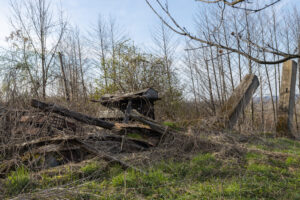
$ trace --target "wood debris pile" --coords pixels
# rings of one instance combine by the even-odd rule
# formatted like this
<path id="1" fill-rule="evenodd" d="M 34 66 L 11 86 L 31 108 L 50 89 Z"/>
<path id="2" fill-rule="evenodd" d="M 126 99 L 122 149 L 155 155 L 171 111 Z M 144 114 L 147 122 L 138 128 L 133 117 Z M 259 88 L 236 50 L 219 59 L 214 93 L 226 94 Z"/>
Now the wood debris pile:
<path id="1" fill-rule="evenodd" d="M 33 99 L 30 104 L 35 110 L 13 111 L 3 107 L 0 110 L 1 141 L 0 152 L 0 176 L 4 177 L 11 171 L 22 165 L 36 171 L 65 164 L 71 162 L 79 162 L 96 156 L 111 162 L 116 162 L 125 168 L 130 167 L 119 159 L 119 155 L 131 153 L 135 153 L 148 150 L 156 146 L 163 140 L 166 133 L 172 131 L 148 117 L 142 115 L 140 110 L 132 109 L 132 101 L 128 101 L 126 109 L 122 109 L 125 117 L 122 121 L 114 121 L 91 117 L 84 114 L 76 112 L 52 103 L 48 103 Z"/>

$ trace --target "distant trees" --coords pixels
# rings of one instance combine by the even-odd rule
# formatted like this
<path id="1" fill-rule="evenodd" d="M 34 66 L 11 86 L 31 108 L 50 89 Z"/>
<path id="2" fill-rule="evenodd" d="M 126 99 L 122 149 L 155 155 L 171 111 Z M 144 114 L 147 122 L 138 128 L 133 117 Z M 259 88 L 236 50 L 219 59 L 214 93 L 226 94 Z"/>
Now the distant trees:
<path id="1" fill-rule="evenodd" d="M 90 37 L 89 41 L 93 54 L 93 63 L 96 68 L 100 73 L 97 79 L 98 91 L 102 94 L 107 92 L 110 93 L 123 90 L 119 77 L 121 72 L 121 64 L 120 59 L 122 58 L 121 54 L 122 54 L 128 40 L 127 36 L 122 32 L 114 19 L 110 18 L 109 22 L 103 18 L 104 17 L 99 16 L 97 23 L 94 29 L 90 33 Z"/>
<path id="2" fill-rule="evenodd" d="M 200 102 L 206 104 L 208 113 L 214 115 L 218 109 L 228 97 L 239 83 L 243 76 L 250 72 L 258 75 L 261 81 L 261 85 L 258 96 L 254 95 L 252 106 L 245 112 L 239 123 L 251 122 L 250 128 L 254 126 L 262 130 L 266 130 L 265 127 L 274 128 L 274 123 L 277 119 L 277 113 L 279 90 L 281 82 L 281 67 L 280 63 L 287 59 L 298 58 L 299 25 L 299 18 L 295 17 L 300 13 L 295 9 L 293 14 L 285 14 L 277 11 L 271 6 L 267 9 L 257 13 L 242 9 L 226 8 L 229 10 L 223 10 L 218 7 L 207 7 L 199 8 L 199 13 L 195 19 L 196 26 L 195 28 L 196 32 L 192 38 L 188 36 L 191 32 L 184 30 L 187 34 L 183 34 L 186 41 L 184 65 L 185 63 L 185 71 L 192 96 L 196 109 Z M 174 28 L 178 28 L 175 20 L 168 12 L 168 7 L 161 4 L 162 14 L 165 13 L 169 18 L 162 23 L 173 24 Z M 203 38 L 204 42 L 200 41 L 194 38 Z M 260 100 L 260 109 L 256 106 Z M 172 27 L 168 27 L 173 31 Z"/>
<path id="3" fill-rule="evenodd" d="M 58 55 L 56 57 L 56 61 L 57 65 L 60 65 L 60 69 L 57 74 L 57 76 L 59 79 L 60 86 L 63 88 L 63 93 L 67 100 L 71 100 L 75 101 L 82 100 L 87 101 L 88 97 L 88 94 L 86 82 L 86 73 L 88 69 L 88 60 L 85 48 L 85 44 L 82 40 L 79 29 L 70 27 L 66 33 L 64 37 L 64 41 L 60 43 Z"/>
<path id="4" fill-rule="evenodd" d="M 63 15 L 63 11 L 54 9 L 55 4 L 49 0 L 26 0 L 22 2 L 15 0 L 11 0 L 12 13 L 11 20 L 12 33 L 6 38 L 10 49 L 2 49 L 0 57 L 0 63 L 2 75 L 2 90 L 6 96 L 7 101 L 12 101 L 19 96 L 25 96 L 45 99 L 52 96 L 64 97 L 68 101 L 87 101 L 90 97 L 95 98 L 107 93 L 115 93 L 135 91 L 149 87 L 157 89 L 164 99 L 164 109 L 173 111 L 168 114 L 171 116 L 182 94 L 180 90 L 174 64 L 174 51 L 177 47 L 172 44 L 171 32 L 162 24 L 155 32 L 154 40 L 156 45 L 155 51 L 151 52 L 140 48 L 124 32 L 113 18 L 106 20 L 100 16 L 95 27 L 85 37 L 80 33 L 79 28 L 75 28 L 68 24 Z"/>
<path id="5" fill-rule="evenodd" d="M 160 0 L 156 0 L 151 4 L 149 0 L 145 0 L 146 2 L 152 10 L 166 26 L 174 32 L 189 39 L 194 41 L 197 49 L 202 44 L 235 53 L 245 57 L 251 62 L 252 61 L 261 64 L 276 64 L 284 62 L 290 59 L 298 58 L 299 56 L 294 53 L 285 51 L 284 49 L 280 49 L 275 47 L 271 45 L 266 45 L 262 44 L 261 40 L 254 41 L 246 35 L 250 32 L 248 32 L 246 27 L 248 18 L 253 18 L 249 14 L 252 12 L 264 11 L 266 7 L 267 8 L 274 5 L 280 1 L 280 0 L 275 1 L 256 10 L 245 7 L 241 9 L 237 9 L 232 13 L 235 15 L 242 16 L 241 13 L 244 13 L 244 22 L 243 27 L 238 32 L 230 31 L 231 36 L 235 36 L 238 40 L 234 42 L 234 40 L 229 46 L 225 39 L 216 37 L 221 32 L 222 24 L 226 24 L 227 27 L 231 27 L 229 23 L 232 23 L 231 16 L 227 14 L 233 9 L 238 8 L 234 6 L 243 3 L 247 5 L 247 1 L 240 0 L 234 1 L 211 1 L 199 0 L 206 3 L 223 3 L 224 5 L 219 7 L 217 13 L 218 19 L 211 15 L 210 22 L 211 20 L 209 32 L 208 34 L 206 30 L 203 34 L 193 33 L 185 28 L 184 25 L 179 24 L 169 11 L 168 4 Z M 259 52 L 263 51 L 269 54 L 279 56 L 274 60 L 268 58 L 264 59 L 260 56 L 252 54 L 253 51 Z M 225 5 L 229 5 L 231 6 L 230 11 L 225 9 Z M 249 52 L 245 51 L 245 49 L 241 49 L 242 45 L 247 48 Z M 157 10 L 154 6 L 154 3 L 158 7 Z"/>
<path id="6" fill-rule="evenodd" d="M 61 42 L 65 32 L 66 32 L 67 23 L 64 19 L 61 11 L 55 12 L 55 16 L 49 0 L 27 0 L 20 2 L 21 1 L 12 0 L 10 4 L 12 11 L 11 24 L 13 31 L 8 39 L 12 44 L 12 51 L 15 51 L 15 54 L 22 52 L 23 56 L 14 62 L 16 68 L 21 67 L 23 72 L 27 74 L 30 80 L 31 88 L 35 96 L 39 96 L 39 92 L 41 87 L 42 98 L 46 99 L 47 85 L 52 74 L 51 73 L 58 47 Z"/>
<path id="7" fill-rule="evenodd" d="M 161 111 L 165 113 L 166 116 L 174 118 L 178 109 L 179 109 L 182 98 L 183 91 L 182 90 L 181 83 L 177 74 L 178 70 L 178 62 L 176 57 L 176 53 L 180 44 L 179 40 L 175 38 L 174 34 L 164 23 L 160 22 L 157 27 L 154 28 L 152 32 L 152 36 L 154 47 L 154 55 L 162 61 L 162 65 L 161 84 L 160 93 L 163 98 L 161 104 L 164 106 L 161 106 Z"/>
<path id="8" fill-rule="evenodd" d="M 152 87 L 158 90 L 166 102 L 165 106 L 174 104 L 182 94 L 179 91 L 179 84 L 174 69 L 173 62 L 174 50 L 176 47 L 171 44 L 171 33 L 162 23 L 159 29 L 155 29 L 154 42 L 156 47 L 154 53 L 150 53 L 136 46 L 132 40 L 121 32 L 119 27 L 114 20 L 107 21 L 100 17 L 96 27 L 91 33 L 93 39 L 90 39 L 94 54 L 93 63 L 99 71 L 101 75 L 97 78 L 96 97 L 107 93 L 136 91 L 148 87 Z"/>
<path id="9" fill-rule="evenodd" d="M 184 109 L 182 105 L 188 106 L 190 116 L 216 115 L 219 107 L 223 105 L 242 79 L 248 73 L 258 74 L 261 84 L 259 91 L 253 99 L 252 106 L 243 113 L 239 126 L 251 121 L 252 127 L 259 124 L 260 130 L 266 131 L 268 124 L 276 122 L 277 116 L 278 98 L 281 81 L 281 68 L 280 63 L 288 59 L 299 58 L 300 30 L 299 11 L 295 9 L 292 13 L 279 15 L 274 6 L 280 1 L 272 0 L 257 6 L 258 12 L 246 1 L 203 1 L 205 5 L 216 5 L 203 7 L 195 18 L 195 32 L 193 33 L 177 23 L 162 0 L 153 0 L 161 11 L 154 9 L 153 4 L 146 0 L 159 17 L 160 23 L 152 31 L 153 46 L 147 49 L 139 47 L 119 24 L 116 19 L 100 17 L 88 34 L 68 24 L 61 10 L 55 10 L 53 2 L 49 0 L 26 0 L 22 2 L 15 0 L 11 2 L 12 14 L 11 20 L 12 32 L 7 38 L 8 47 L 0 50 L 0 66 L 2 82 L 1 93 L 4 100 L 13 102 L 19 97 L 27 97 L 45 98 L 53 96 L 63 98 L 71 102 L 85 102 L 91 98 L 97 98 L 106 93 L 115 93 L 128 92 L 150 87 L 158 90 L 162 100 L 157 104 L 165 117 L 175 119 Z M 270 103 L 266 106 L 266 96 L 271 96 Z M 256 106 L 259 100 L 261 105 Z"/>

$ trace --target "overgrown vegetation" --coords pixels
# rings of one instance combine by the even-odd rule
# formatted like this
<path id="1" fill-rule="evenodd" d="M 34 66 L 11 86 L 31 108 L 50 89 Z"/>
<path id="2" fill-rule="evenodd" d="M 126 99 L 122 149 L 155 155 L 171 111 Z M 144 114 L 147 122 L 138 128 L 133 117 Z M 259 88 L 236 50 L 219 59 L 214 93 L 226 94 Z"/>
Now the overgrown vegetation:
<path id="1" fill-rule="evenodd" d="M 253 3 L 247 0 L 217 1 L 200 0 L 199 14 L 195 16 L 195 34 L 190 27 L 178 23 L 167 3 L 160 0 L 144 2 L 160 19 L 158 26 L 154 28 L 153 45 L 141 46 L 112 18 L 98 17 L 89 30 L 82 30 L 72 25 L 52 0 L 10 0 L 11 22 L 11 33 L 7 36 L 5 46 L 0 49 L 0 199 L 163 199 L 300 199 L 300 162 L 299 121 L 299 102 L 295 102 L 291 123 L 294 127 L 295 140 L 277 136 L 289 136 L 286 118 L 279 115 L 285 111 L 278 99 L 282 93 L 293 92 L 282 86 L 283 81 L 281 63 L 297 59 L 300 66 L 300 17 L 299 10 L 283 6 L 277 8 L 281 0 L 270 0 L 269 4 L 262 5 L 259 1 Z M 256 75 L 260 83 L 258 92 L 249 97 L 250 105 L 241 111 L 237 124 L 230 130 L 224 130 L 224 121 L 230 116 L 220 116 L 220 112 L 245 102 L 226 102 L 247 74 Z M 113 93 L 120 94 L 108 103 L 116 104 L 123 112 L 121 117 L 101 116 L 112 110 L 108 105 L 101 106 L 98 98 L 108 98 Z M 147 88 L 154 88 L 160 97 L 149 100 L 147 95 L 137 95 L 132 93 Z M 151 119 L 134 115 L 133 107 L 146 111 L 146 106 L 151 112 Z M 296 93 L 300 92 L 300 72 L 296 85 Z M 29 99 L 37 99 L 35 107 L 29 103 Z M 155 103 L 155 118 L 152 104 L 154 100 L 160 99 Z"/>
<path id="2" fill-rule="evenodd" d="M 279 138 L 277 139 L 267 139 L 265 143 L 288 144 L 293 144 L 290 146 L 278 146 L 277 151 L 281 153 L 281 156 L 272 156 L 263 152 L 259 152 L 250 151 L 239 158 L 230 156 L 226 157 L 213 153 L 198 153 L 189 160 L 181 161 L 168 160 L 162 161 L 151 166 L 143 168 L 143 172 L 136 171 L 132 169 L 124 170 L 118 165 L 112 165 L 108 168 L 103 168 L 103 163 L 92 161 L 84 164 L 76 169 L 70 170 L 59 171 L 60 167 L 56 171 L 52 169 L 50 173 L 46 171 L 40 176 L 30 173 L 22 167 L 11 173 L 5 180 L 6 190 L 6 197 L 12 196 L 18 194 L 22 191 L 34 194 L 39 195 L 41 189 L 45 191 L 52 188 L 59 187 L 65 188 L 65 192 L 60 196 L 70 199 L 300 199 L 300 158 L 299 154 L 300 148 L 299 142 L 286 139 Z M 272 148 L 269 149 L 265 148 L 265 151 L 272 152 Z M 66 191 L 72 190 L 71 195 Z M 288 151 L 289 154 L 284 154 Z"/>

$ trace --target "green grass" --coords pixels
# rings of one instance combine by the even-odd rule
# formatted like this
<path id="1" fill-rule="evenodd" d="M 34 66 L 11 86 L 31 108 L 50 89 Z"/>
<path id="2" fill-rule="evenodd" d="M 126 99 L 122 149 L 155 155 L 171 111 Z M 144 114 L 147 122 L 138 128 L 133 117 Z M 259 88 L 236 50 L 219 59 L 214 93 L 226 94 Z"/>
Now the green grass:
<path id="1" fill-rule="evenodd" d="M 269 145 L 265 146 L 266 150 L 272 150 L 293 152 L 293 156 L 288 156 L 283 159 L 255 152 L 248 152 L 240 159 L 225 157 L 220 158 L 211 153 L 200 153 L 189 160 L 178 162 L 172 160 L 168 160 L 156 164 L 150 167 L 142 169 L 145 173 L 129 169 L 124 171 L 119 165 L 114 165 L 107 168 L 101 168 L 101 163 L 95 162 L 90 162 L 81 167 L 75 172 L 66 170 L 64 174 L 49 176 L 49 175 L 40 180 L 39 184 L 30 187 L 32 192 L 41 187 L 37 185 L 44 185 L 44 188 L 54 187 L 52 183 L 56 180 L 55 187 L 81 178 L 85 178 L 84 185 L 80 182 L 77 183 L 76 193 L 71 194 L 65 194 L 65 198 L 72 199 L 183 199 L 272 199 L 300 199 L 300 161 L 298 152 L 300 149 L 297 142 L 291 140 L 279 138 L 280 139 L 269 139 Z M 20 169 L 8 176 L 7 180 L 19 180 L 16 185 L 10 184 L 10 188 L 19 188 L 15 191 L 21 191 L 25 184 L 30 182 L 28 171 Z M 15 177 L 24 177 L 19 179 Z"/>
<path id="2" fill-rule="evenodd" d="M 28 170 L 23 167 L 19 167 L 16 171 L 11 172 L 8 176 L 5 182 L 5 186 L 6 188 L 7 194 L 11 195 L 15 195 L 21 193 L 21 192 L 25 192 L 31 187 L 29 187 L 31 179 L 30 180 L 30 176 Z"/>
<path id="3" fill-rule="evenodd" d="M 98 171 L 100 171 L 102 167 L 100 163 L 98 162 L 91 162 L 87 164 L 86 165 L 81 167 L 80 170 L 85 176 L 91 175 L 97 172 Z"/>
<path id="4" fill-rule="evenodd" d="M 297 141 L 285 138 L 265 138 L 267 143 L 265 144 L 250 144 L 253 146 L 259 149 L 277 152 L 288 153 L 299 155 L 300 155 L 300 141 Z"/>

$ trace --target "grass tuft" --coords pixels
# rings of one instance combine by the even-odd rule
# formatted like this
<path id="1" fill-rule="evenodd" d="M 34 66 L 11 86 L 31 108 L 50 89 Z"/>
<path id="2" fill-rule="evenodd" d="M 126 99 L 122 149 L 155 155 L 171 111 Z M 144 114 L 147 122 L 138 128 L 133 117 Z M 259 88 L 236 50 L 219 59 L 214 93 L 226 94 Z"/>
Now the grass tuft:
<path id="1" fill-rule="evenodd" d="M 15 195 L 21 193 L 22 191 L 26 191 L 29 189 L 30 179 L 29 173 L 27 169 L 26 168 L 22 166 L 23 167 L 19 167 L 16 171 L 11 172 L 8 176 L 5 182 L 5 184 L 6 190 L 9 195 Z"/>

